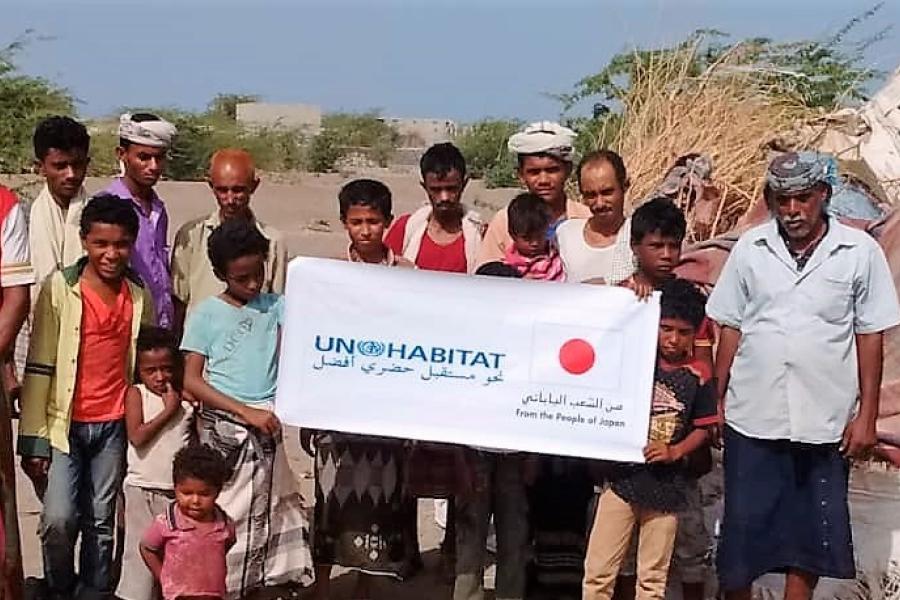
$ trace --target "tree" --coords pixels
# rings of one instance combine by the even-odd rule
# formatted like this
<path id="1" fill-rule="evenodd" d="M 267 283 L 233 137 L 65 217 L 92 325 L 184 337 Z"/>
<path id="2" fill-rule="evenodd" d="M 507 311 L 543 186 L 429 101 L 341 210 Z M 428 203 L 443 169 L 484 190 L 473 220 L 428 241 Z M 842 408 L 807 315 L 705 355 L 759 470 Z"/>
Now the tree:
<path id="1" fill-rule="evenodd" d="M 20 173 L 29 170 L 33 159 L 32 136 L 34 128 L 41 119 L 53 114 L 68 115 L 74 114 L 74 100 L 67 90 L 43 78 L 31 76 L 20 73 L 14 61 L 15 57 L 33 38 L 33 32 L 29 29 L 24 35 L 0 49 L 0 141 L 0 172 Z"/>
<path id="2" fill-rule="evenodd" d="M 682 79 L 694 78 L 727 61 L 730 69 L 752 75 L 752 82 L 767 94 L 778 93 L 811 108 L 831 110 L 849 102 L 865 100 L 867 85 L 881 73 L 863 65 L 863 55 L 866 50 L 886 37 L 891 27 L 886 27 L 855 42 L 849 40 L 850 35 L 879 12 L 885 3 L 881 2 L 852 19 L 833 35 L 825 39 L 778 42 L 764 36 L 731 42 L 727 33 L 711 29 L 699 29 L 685 40 L 672 46 L 652 49 L 638 49 L 616 55 L 599 72 L 586 76 L 577 83 L 573 92 L 557 95 L 566 112 L 577 104 L 588 99 L 598 100 L 616 107 L 627 95 L 636 70 L 645 70 L 654 64 L 665 63 L 669 57 L 692 51 L 694 59 L 683 67 Z M 600 114 L 599 119 L 609 118 Z"/>
<path id="3" fill-rule="evenodd" d="M 337 161 L 343 156 L 343 152 L 338 146 L 338 141 L 334 132 L 328 130 L 324 130 L 313 138 L 310 144 L 308 156 L 308 167 L 310 171 L 317 173 L 324 173 L 334 170 Z"/>

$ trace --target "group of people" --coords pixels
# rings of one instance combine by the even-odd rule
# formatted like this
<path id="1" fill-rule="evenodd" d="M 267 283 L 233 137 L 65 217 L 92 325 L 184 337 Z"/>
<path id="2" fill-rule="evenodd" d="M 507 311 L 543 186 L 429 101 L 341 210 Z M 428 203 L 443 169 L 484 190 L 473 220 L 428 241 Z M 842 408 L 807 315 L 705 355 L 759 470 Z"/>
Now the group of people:
<path id="1" fill-rule="evenodd" d="M 30 339 L 21 398 L 18 455 L 43 504 L 40 527 L 46 589 L 49 598 L 243 598 L 267 586 L 312 587 L 315 598 L 330 598 L 330 570 L 338 565 L 358 572 L 353 598 L 371 598 L 374 577 L 404 580 L 422 568 L 417 525 L 417 497 L 446 499 L 444 553 L 456 600 L 481 599 L 491 522 L 496 534 L 496 598 L 663 598 L 673 572 L 687 600 L 705 597 L 712 539 L 705 525 L 698 481 L 713 469 L 711 446 L 723 444 L 725 506 L 717 564 L 719 587 L 726 598 L 750 599 L 753 580 L 767 572 L 786 572 L 785 598 L 810 599 L 819 577 L 851 578 L 855 573 L 847 500 L 848 459 L 865 455 L 875 444 L 883 332 L 900 323 L 900 307 L 885 257 L 873 239 L 828 217 L 829 157 L 812 152 L 776 156 L 767 170 L 764 194 L 772 219 L 742 235 L 710 296 L 676 274 L 688 226 L 670 175 L 657 192 L 625 216 L 629 178 L 622 157 L 605 149 L 574 160 L 574 132 L 551 121 L 531 124 L 508 140 L 525 189 L 485 225 L 461 202 L 468 179 L 464 156 L 450 143 L 434 145 L 421 158 L 421 184 L 428 201 L 418 211 L 395 218 L 390 188 L 372 178 L 350 181 L 338 192 L 337 209 L 349 239 L 342 261 L 539 281 L 625 286 L 642 299 L 659 291 L 661 309 L 648 440 L 642 464 L 614 463 L 303 429 L 300 444 L 314 459 L 315 491 L 312 525 L 287 461 L 274 404 L 287 254 L 280 233 L 256 219 L 248 204 L 259 183 L 248 153 L 221 149 L 210 160 L 208 179 L 218 210 L 181 228 L 169 253 L 166 206 L 155 191 L 175 129 L 154 114 L 124 114 L 119 127 L 122 176 L 88 201 L 82 187 L 89 160 L 89 136 L 82 125 L 66 117 L 50 117 L 35 130 L 35 160 L 47 184 L 33 203 L 28 224 L 14 195 L 0 189 L 0 350 L 10 351 L 23 321 Z M 18 598 L 20 574 L 8 401 L 2 423 L 3 597 Z M 582 201 L 570 200 L 566 186 L 573 173 Z M 116 508 L 124 513 L 124 537 L 116 535 Z M 676 180 L 696 160 L 677 163 Z"/>
<path id="2" fill-rule="evenodd" d="M 29 340 L 21 391 L 17 454 L 43 505 L 39 527 L 44 571 L 44 594 L 49 598 L 130 598 L 243 597 L 257 589 L 281 584 L 310 585 L 313 579 L 309 526 L 300 491 L 287 463 L 273 403 L 287 251 L 279 233 L 256 219 L 248 204 L 259 182 L 251 156 L 242 150 L 222 149 L 210 159 L 208 182 L 218 205 L 214 213 L 181 226 L 170 255 L 166 205 L 154 189 L 164 170 L 175 127 L 153 114 L 124 114 L 120 121 L 117 153 L 123 174 L 88 200 L 83 185 L 90 159 L 90 136 L 83 125 L 67 117 L 49 117 L 34 132 L 35 165 L 46 183 L 31 205 L 28 222 L 14 195 L 4 189 L 7 200 L 3 251 L 3 310 L 10 313 L 0 328 L 11 331 L 3 349 L 10 351 L 20 324 Z M 22 598 L 22 578 L 13 471 L 4 464 L 2 487 L 4 535 L 3 598 Z M 9 418 L 5 419 L 3 459 L 12 463 Z M 117 514 L 124 522 L 124 535 L 117 525 Z"/>

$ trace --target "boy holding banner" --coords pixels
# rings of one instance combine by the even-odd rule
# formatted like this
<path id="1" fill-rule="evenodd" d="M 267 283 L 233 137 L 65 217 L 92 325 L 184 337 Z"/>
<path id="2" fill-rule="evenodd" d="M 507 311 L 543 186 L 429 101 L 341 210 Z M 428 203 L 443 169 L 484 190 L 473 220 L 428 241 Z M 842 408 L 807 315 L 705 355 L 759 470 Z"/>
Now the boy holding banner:
<path id="1" fill-rule="evenodd" d="M 635 210 L 630 220 L 630 242 L 638 267 L 638 275 L 656 289 L 675 277 L 675 268 L 680 263 L 681 249 L 686 233 L 686 221 L 683 211 L 668 198 L 656 197 L 646 202 Z M 703 600 L 705 584 L 710 572 L 709 553 L 711 537 L 705 522 L 699 478 L 712 470 L 712 458 L 710 448 L 704 447 L 690 458 L 692 476 L 686 478 L 687 507 L 678 514 L 679 525 L 672 562 L 672 572 L 681 580 L 683 600 Z M 709 320 L 705 317 L 694 338 L 693 357 L 712 370 L 713 329 Z M 634 536 L 625 562 L 620 571 L 617 598 L 634 597 L 626 593 L 626 588 L 634 589 L 635 575 L 637 536 Z M 721 482 L 721 473 L 714 476 Z"/>
<path id="2" fill-rule="evenodd" d="M 650 284 L 654 289 L 658 289 L 662 283 L 676 276 L 675 270 L 681 260 L 681 249 L 686 233 L 686 221 L 683 211 L 669 199 L 664 197 L 656 197 L 646 202 L 636 209 L 631 218 L 630 244 L 637 263 L 638 271 L 629 281 L 633 283 L 636 277 L 641 278 Z M 703 360 L 712 368 L 713 331 L 711 322 L 705 318 L 694 340 L 694 357 Z"/>
<path id="3" fill-rule="evenodd" d="M 409 575 L 413 554 L 412 537 L 407 529 L 411 501 L 404 488 L 406 444 L 404 440 L 323 431 L 315 432 L 303 430 L 300 444 L 315 460 L 315 506 L 314 557 L 317 579 L 315 598 L 322 600 L 329 598 L 331 567 L 338 565 L 359 571 L 352 598 L 369 598 L 372 576 L 385 576 L 400 580 Z M 349 236 L 346 261 L 387 266 L 413 267 L 408 260 L 395 254 L 383 241 L 384 232 L 392 220 L 392 193 L 383 183 L 369 179 L 357 179 L 346 184 L 339 193 L 340 217 Z"/>
<path id="4" fill-rule="evenodd" d="M 636 597 L 640 600 L 664 599 L 668 574 L 678 523 L 677 513 L 687 507 L 685 458 L 708 442 L 709 438 L 706 428 L 719 422 L 709 366 L 691 356 L 695 336 L 704 318 L 704 296 L 689 281 L 671 278 L 662 284 L 661 313 L 658 348 L 658 359 L 651 410 L 650 440 L 644 450 L 646 464 L 617 464 L 612 468 L 606 489 L 600 495 L 588 544 L 583 591 L 584 600 L 609 600 L 613 595 L 617 575 L 626 554 L 633 530 L 638 527 L 638 577 Z"/>

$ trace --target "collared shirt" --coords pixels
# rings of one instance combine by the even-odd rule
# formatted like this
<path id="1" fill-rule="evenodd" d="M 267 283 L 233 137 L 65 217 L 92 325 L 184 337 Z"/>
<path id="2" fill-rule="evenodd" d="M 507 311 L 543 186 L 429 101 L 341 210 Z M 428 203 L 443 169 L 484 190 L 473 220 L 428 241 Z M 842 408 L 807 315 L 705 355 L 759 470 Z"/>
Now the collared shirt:
<path id="1" fill-rule="evenodd" d="M 725 404 L 726 422 L 738 432 L 754 438 L 791 440 L 806 443 L 831 443 L 839 441 L 857 402 L 859 387 L 855 334 L 878 333 L 898 324 L 900 317 L 897 294 L 884 252 L 868 234 L 834 221 L 801 272 L 780 236 L 774 219 L 747 231 L 734 246 L 707 304 L 707 314 L 720 324 L 740 330 L 741 338 L 731 370 Z"/>
<path id="2" fill-rule="evenodd" d="M 22 393 L 22 414 L 19 424 L 18 453 L 23 456 L 49 458 L 51 446 L 65 453 L 69 452 L 68 438 L 82 343 L 83 305 L 81 283 L 81 275 L 88 259 L 82 258 L 76 264 L 55 272 L 43 282 L 34 313 L 34 321 Z M 118 358 L 124 361 L 126 373 L 131 374 L 134 368 L 135 344 L 141 325 L 152 325 L 154 321 L 153 305 L 148 292 L 129 271 L 127 282 L 132 304 L 130 340 L 126 355 Z"/>
<path id="3" fill-rule="evenodd" d="M 215 507 L 215 519 L 210 522 L 199 522 L 184 514 L 173 501 L 163 515 L 158 515 L 150 527 L 143 534 L 141 546 L 162 557 L 162 567 L 160 575 L 160 583 L 164 598 L 224 598 L 226 594 L 226 556 L 229 550 L 236 542 L 236 533 L 234 521 L 219 507 Z"/>
<path id="4" fill-rule="evenodd" d="M 116 178 L 104 192 L 130 200 L 133 204 L 139 219 L 139 229 L 131 260 L 132 267 L 146 286 L 152 297 L 156 312 L 158 326 L 170 329 L 174 324 L 174 307 L 172 299 L 172 285 L 169 269 L 169 250 L 167 240 L 168 218 L 165 206 L 154 190 L 149 214 L 145 213 L 142 203 L 132 195 L 122 178 Z"/>
<path id="5" fill-rule="evenodd" d="M 394 252 L 390 247 L 386 247 L 386 253 L 380 265 L 391 267 L 416 268 L 415 264 L 402 256 Z M 368 264 L 359 257 L 351 242 L 347 247 L 344 255 L 341 259 L 350 262 L 364 264 Z"/>
<path id="6" fill-rule="evenodd" d="M 208 255 L 208 242 L 210 234 L 221 224 L 220 213 L 216 211 L 209 215 L 190 221 L 181 227 L 175 237 L 172 255 L 171 267 L 174 295 L 191 310 L 204 300 L 224 292 L 225 284 L 215 276 Z M 270 241 L 270 246 L 265 268 L 265 278 L 261 293 L 283 294 L 284 290 L 288 257 L 286 245 L 280 232 L 253 218 L 254 223 L 261 234 Z"/>
<path id="7" fill-rule="evenodd" d="M 478 266 L 495 261 L 502 262 L 508 247 L 512 242 L 508 229 L 508 211 L 506 207 L 497 212 L 489 224 L 478 253 L 476 262 Z M 586 205 L 569 199 L 566 203 L 566 213 L 552 226 L 551 237 L 555 238 L 556 227 L 567 219 L 576 218 L 587 218 L 591 216 L 590 208 Z"/>
<path id="8" fill-rule="evenodd" d="M 821 243 L 828 231 L 829 223 L 826 218 L 824 230 L 817 239 L 813 240 L 807 247 L 800 251 L 795 251 L 790 245 L 790 241 L 789 236 L 783 227 L 778 226 L 778 232 L 784 243 L 790 255 L 794 260 L 798 271 L 802 271 L 811 258 L 819 244 Z"/>

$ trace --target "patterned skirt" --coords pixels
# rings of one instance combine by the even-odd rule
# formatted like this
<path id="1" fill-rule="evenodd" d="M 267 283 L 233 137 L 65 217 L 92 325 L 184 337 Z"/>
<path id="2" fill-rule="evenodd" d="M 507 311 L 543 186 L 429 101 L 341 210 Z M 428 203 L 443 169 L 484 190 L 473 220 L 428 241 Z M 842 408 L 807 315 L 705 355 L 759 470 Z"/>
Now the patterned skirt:
<path id="1" fill-rule="evenodd" d="M 208 444 L 222 453 L 233 472 L 218 499 L 218 503 L 235 522 L 238 541 L 227 554 L 227 600 L 243 598 L 262 588 L 287 584 L 309 585 L 314 581 L 313 565 L 310 550 L 309 529 L 303 499 L 287 461 L 281 433 L 269 436 L 249 427 L 228 413 L 206 408 L 199 415 L 199 436 L 202 443 Z"/>
<path id="2" fill-rule="evenodd" d="M 580 600 L 588 529 L 592 515 L 591 505 L 594 495 L 594 480 L 589 470 L 590 461 L 575 458 L 540 456 L 540 474 L 529 492 L 533 550 L 533 560 L 529 570 L 528 590 L 526 597 L 530 600 Z"/>
<path id="3" fill-rule="evenodd" d="M 313 557 L 317 565 L 338 565 L 370 574 L 385 575 L 401 579 L 409 572 L 414 547 L 409 516 L 415 501 L 405 493 L 403 484 L 406 449 L 402 440 L 326 432 L 316 436 L 315 483 L 316 500 L 313 533 Z"/>

